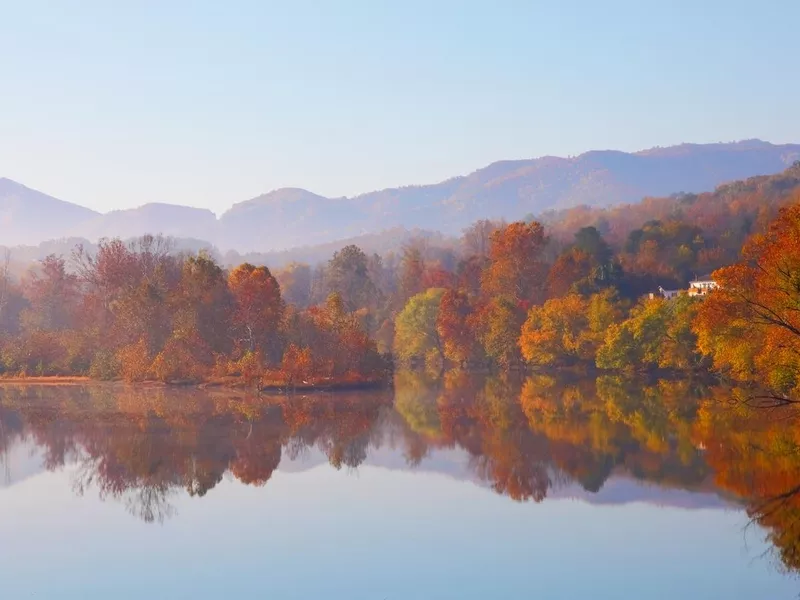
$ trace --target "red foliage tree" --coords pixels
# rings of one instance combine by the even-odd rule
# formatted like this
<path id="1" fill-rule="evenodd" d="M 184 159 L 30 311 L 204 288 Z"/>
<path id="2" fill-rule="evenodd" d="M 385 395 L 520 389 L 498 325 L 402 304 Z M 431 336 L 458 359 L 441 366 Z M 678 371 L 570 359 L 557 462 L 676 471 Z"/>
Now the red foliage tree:
<path id="1" fill-rule="evenodd" d="M 236 334 L 236 340 L 242 350 L 252 352 L 263 352 L 269 360 L 274 361 L 278 358 L 280 351 L 279 329 L 284 313 L 284 304 L 282 300 L 279 285 L 267 267 L 258 267 L 245 263 L 231 271 L 228 278 L 229 287 L 235 302 L 232 319 Z"/>

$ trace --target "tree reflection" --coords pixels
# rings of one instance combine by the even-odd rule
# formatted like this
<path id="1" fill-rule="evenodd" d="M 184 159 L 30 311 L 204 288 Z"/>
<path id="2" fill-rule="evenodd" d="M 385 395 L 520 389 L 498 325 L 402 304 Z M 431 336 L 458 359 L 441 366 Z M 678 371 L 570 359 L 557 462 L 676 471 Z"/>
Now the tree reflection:
<path id="1" fill-rule="evenodd" d="M 283 460 L 292 461 L 311 456 L 324 456 L 334 469 L 355 470 L 377 450 L 386 447 L 405 459 L 407 468 L 427 468 L 426 459 L 442 449 L 463 453 L 470 477 L 512 500 L 539 502 L 563 488 L 597 494 L 611 477 L 633 478 L 668 488 L 716 493 L 727 501 L 742 502 L 753 520 L 765 528 L 784 566 L 800 570 L 800 428 L 795 427 L 800 407 L 778 412 L 750 411 L 728 400 L 737 391 L 690 381 L 634 381 L 614 376 L 566 381 L 540 375 L 517 381 L 507 376 L 481 376 L 455 370 L 436 382 L 414 373 L 398 373 L 394 391 L 302 396 L 250 397 L 224 392 L 117 386 L 53 387 L 0 387 L 0 456 L 20 441 L 30 440 L 42 449 L 47 470 L 73 465 L 73 485 L 77 494 L 97 493 L 100 498 L 121 502 L 131 514 L 148 523 L 162 523 L 176 514 L 173 503 L 182 493 L 200 498 L 212 492 L 227 474 L 246 485 L 266 486 Z"/>
<path id="2" fill-rule="evenodd" d="M 280 463 L 284 450 L 293 458 L 316 448 L 325 454 L 333 467 L 355 469 L 366 460 L 370 446 L 380 440 L 377 431 L 383 413 L 390 409 L 392 398 L 385 393 L 342 395 L 334 397 L 251 397 L 216 395 L 204 392 L 105 386 L 34 388 L 5 386 L 0 393 L 0 451 L 4 455 L 15 440 L 29 438 L 44 451 L 44 467 L 50 471 L 74 463 L 73 484 L 75 492 L 82 495 L 94 490 L 100 498 L 118 500 L 134 515 L 148 522 L 163 522 L 176 514 L 170 500 L 182 491 L 190 496 L 203 497 L 217 486 L 227 471 L 243 484 L 265 486 Z"/>
<path id="3" fill-rule="evenodd" d="M 800 571 L 800 432 L 797 427 L 800 422 L 800 409 L 793 406 L 775 410 L 758 410 L 739 405 L 732 409 L 726 397 L 716 396 L 706 400 L 695 426 L 695 434 L 707 447 L 707 461 L 716 472 L 715 479 L 719 487 L 742 498 L 753 521 L 766 529 L 771 543 L 783 566 L 789 570 Z"/>

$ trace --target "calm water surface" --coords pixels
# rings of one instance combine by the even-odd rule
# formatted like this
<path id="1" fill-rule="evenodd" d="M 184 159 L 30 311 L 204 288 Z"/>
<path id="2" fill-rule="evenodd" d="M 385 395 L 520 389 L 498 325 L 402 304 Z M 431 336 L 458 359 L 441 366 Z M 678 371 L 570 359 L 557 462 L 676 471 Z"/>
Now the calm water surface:
<path id="1" fill-rule="evenodd" d="M 610 378 L 564 383 L 541 377 L 520 382 L 453 374 L 438 382 L 403 373 L 392 392 L 261 398 L 214 392 L 116 387 L 0 387 L 0 598 L 128 598 L 469 599 L 473 598 L 754 599 L 797 598 L 800 586 L 794 573 L 800 544 L 800 507 L 792 488 L 800 482 L 800 453 L 792 454 L 792 415 L 744 417 L 725 403 L 732 391 L 679 382 L 633 382 Z"/>

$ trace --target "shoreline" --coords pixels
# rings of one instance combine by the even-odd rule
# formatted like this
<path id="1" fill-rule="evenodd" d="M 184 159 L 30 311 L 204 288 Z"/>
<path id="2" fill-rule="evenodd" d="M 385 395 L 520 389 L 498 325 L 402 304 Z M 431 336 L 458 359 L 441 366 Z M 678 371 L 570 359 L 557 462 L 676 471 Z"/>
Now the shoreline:
<path id="1" fill-rule="evenodd" d="M 128 386 L 144 388 L 190 388 L 210 390 L 219 389 L 271 394 L 312 393 L 382 389 L 390 389 L 393 385 L 393 379 L 359 382 L 348 381 L 295 385 L 287 384 L 249 385 L 241 380 L 177 381 L 165 382 L 154 380 L 148 380 L 128 382 L 121 379 L 109 380 L 100 380 L 85 376 L 9 376 L 0 378 L 0 388 L 4 385 L 67 386 L 89 385 L 112 386 Z"/>
<path id="2" fill-rule="evenodd" d="M 385 389 L 394 387 L 394 372 L 390 378 L 377 380 L 357 381 L 352 380 L 297 384 L 279 383 L 249 384 L 240 378 L 227 377 L 204 380 L 175 380 L 166 382 L 155 380 L 127 381 L 121 379 L 105 380 L 82 376 L 47 375 L 41 376 L 0 376 L 0 386 L 21 384 L 43 386 L 52 385 L 116 385 L 159 388 L 229 389 L 262 393 L 304 393 Z M 559 376 L 569 379 L 579 379 L 585 377 L 598 377 L 604 375 L 617 375 L 640 379 L 674 379 L 687 377 L 702 380 L 720 380 L 720 374 L 713 371 L 702 369 L 679 370 L 663 369 L 642 370 L 585 368 L 565 367 L 550 369 L 530 368 L 512 369 L 506 372 L 509 376 L 518 377 L 541 375 Z M 461 369 L 457 368 L 452 370 L 478 375 L 490 375 L 500 373 L 493 369 Z M 413 373 L 423 373 L 418 369 L 407 369 Z"/>
<path id="3" fill-rule="evenodd" d="M 0 386 L 6 384 L 25 384 L 48 385 L 74 385 L 92 383 L 103 383 L 102 381 L 93 379 L 86 376 L 32 376 L 28 377 L 16 376 L 9 376 L 7 377 L 0 377 Z"/>

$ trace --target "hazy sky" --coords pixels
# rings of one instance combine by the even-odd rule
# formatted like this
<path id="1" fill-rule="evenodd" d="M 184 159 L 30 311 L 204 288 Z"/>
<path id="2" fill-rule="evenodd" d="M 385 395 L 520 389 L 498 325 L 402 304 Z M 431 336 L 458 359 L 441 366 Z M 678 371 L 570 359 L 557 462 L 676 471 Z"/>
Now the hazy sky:
<path id="1" fill-rule="evenodd" d="M 633 150 L 688 141 L 713 142 L 757 137 L 775 142 L 800 142 L 798 35 L 800 4 L 797 0 L 523 1 L 412 0 L 201 2 L 0 0 L 0 174 L 61 198 L 105 211 L 161 200 L 221 210 L 276 187 L 298 186 L 326 195 L 350 195 L 388 186 L 432 182 L 471 171 L 498 159 L 577 154 L 593 148 Z"/>

